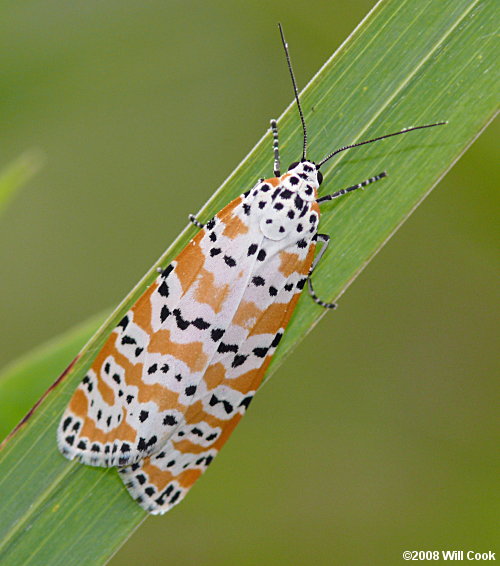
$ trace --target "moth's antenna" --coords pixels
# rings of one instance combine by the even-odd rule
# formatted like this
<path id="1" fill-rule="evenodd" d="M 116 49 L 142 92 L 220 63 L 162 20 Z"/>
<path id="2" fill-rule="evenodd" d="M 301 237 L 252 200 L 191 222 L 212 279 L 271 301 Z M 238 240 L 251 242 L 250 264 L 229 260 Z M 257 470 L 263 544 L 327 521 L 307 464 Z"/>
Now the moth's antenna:
<path id="1" fill-rule="evenodd" d="M 297 104 L 299 114 L 303 129 L 303 147 L 302 160 L 306 160 L 307 142 L 307 133 L 305 121 L 300 102 L 299 97 L 298 90 L 292 66 L 287 42 L 286 42 L 281 24 L 282 23 L 278 23 L 280 33 L 284 49 L 289 70 L 293 86 L 295 97 Z"/>
<path id="2" fill-rule="evenodd" d="M 437 126 L 444 125 L 448 123 L 447 121 L 440 122 L 426 125 L 406 128 L 400 131 L 393 133 L 388 134 L 372 139 L 350 145 L 341 148 L 336 150 L 323 159 L 317 166 L 317 169 L 326 162 L 334 156 L 339 153 L 348 149 L 371 143 L 377 141 L 390 137 L 398 135 L 403 134 L 416 130 Z"/>

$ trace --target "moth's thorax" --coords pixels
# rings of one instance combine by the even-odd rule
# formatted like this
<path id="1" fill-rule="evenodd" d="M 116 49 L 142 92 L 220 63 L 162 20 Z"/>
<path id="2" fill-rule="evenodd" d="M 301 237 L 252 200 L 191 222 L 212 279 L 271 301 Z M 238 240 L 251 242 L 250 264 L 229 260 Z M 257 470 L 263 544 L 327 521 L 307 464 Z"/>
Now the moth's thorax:
<path id="1" fill-rule="evenodd" d="M 317 172 L 315 165 L 309 162 L 302 162 L 285 174 L 278 178 L 267 179 L 259 183 L 250 193 L 251 205 L 250 218 L 253 217 L 258 224 L 264 236 L 273 241 L 287 240 L 291 242 L 305 238 L 312 238 L 316 232 L 319 219 L 319 208 L 316 202 L 318 185 Z"/>

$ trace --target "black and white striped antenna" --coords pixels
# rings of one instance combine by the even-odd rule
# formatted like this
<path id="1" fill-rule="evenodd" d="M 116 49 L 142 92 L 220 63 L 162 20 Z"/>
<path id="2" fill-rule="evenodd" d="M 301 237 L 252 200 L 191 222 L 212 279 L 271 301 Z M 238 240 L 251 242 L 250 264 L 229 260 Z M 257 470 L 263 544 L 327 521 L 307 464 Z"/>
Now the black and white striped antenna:
<path id="1" fill-rule="evenodd" d="M 387 138 L 394 136 L 404 134 L 412 131 L 443 125 L 445 125 L 449 122 L 443 121 L 436 123 L 406 128 L 399 131 L 381 136 L 368 140 L 345 146 L 334 151 L 321 160 L 317 166 L 317 170 L 325 163 L 334 156 L 342 151 L 381 140 Z"/>
<path id="2" fill-rule="evenodd" d="M 302 160 L 306 160 L 307 146 L 307 132 L 306 125 L 299 97 L 297 85 L 292 66 L 289 52 L 287 43 L 285 39 L 283 29 L 280 22 L 278 25 L 283 45 L 288 66 L 293 86 L 295 97 L 297 104 L 299 114 L 302 125 L 303 131 L 303 147 Z"/>

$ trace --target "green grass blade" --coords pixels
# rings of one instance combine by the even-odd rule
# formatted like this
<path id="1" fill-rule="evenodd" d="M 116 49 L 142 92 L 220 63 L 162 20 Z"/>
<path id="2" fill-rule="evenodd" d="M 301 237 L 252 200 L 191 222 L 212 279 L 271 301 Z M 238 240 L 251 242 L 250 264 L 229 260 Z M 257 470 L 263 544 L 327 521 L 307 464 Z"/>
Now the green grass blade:
<path id="1" fill-rule="evenodd" d="M 16 190 L 23 186 L 40 168 L 42 161 L 42 155 L 36 151 L 27 151 L 0 172 L 0 214 L 3 212 Z"/>
<path id="2" fill-rule="evenodd" d="M 3 369 L 0 374 L 0 413 L 2 417 L 0 421 L 0 440 L 4 439 L 7 435 L 44 393 L 54 380 L 54 376 L 61 374 L 95 332 L 104 319 L 104 315 L 100 314 L 93 317 L 60 336 L 44 344 L 20 358 Z"/>
<path id="3" fill-rule="evenodd" d="M 369 261 L 485 127 L 496 112 L 498 96 L 495 2 L 486 0 L 389 0 L 380 2 L 333 57 L 322 68 L 305 90 L 302 99 L 310 134 L 310 158 L 319 160 L 339 143 L 351 143 L 408 126 L 448 119 L 448 126 L 410 134 L 340 154 L 325 166 L 323 191 L 332 192 L 387 169 L 390 177 L 363 192 L 324 206 L 321 231 L 332 235 L 336 243 L 316 272 L 316 292 L 326 300 L 338 298 Z M 56 425 L 67 401 L 112 327 L 155 277 L 153 268 L 128 296 L 100 331 L 92 338 L 70 370 L 5 447 L 1 455 L 0 496 L 3 511 L 0 532 L 0 556 L 6 564 L 82 564 L 100 564 L 108 558 L 147 516 L 128 496 L 114 470 L 95 469 L 68 462 L 58 454 L 55 439 Z M 243 190 L 249 189 L 271 164 L 271 137 L 267 133 L 199 214 L 205 220 Z M 304 295 L 273 363 L 270 374 L 320 318 L 322 310 Z M 295 108 L 289 107 L 280 120 L 282 148 L 298 152 L 301 145 L 300 127 Z M 160 259 L 159 264 L 165 265 L 196 231 L 188 227 Z"/>

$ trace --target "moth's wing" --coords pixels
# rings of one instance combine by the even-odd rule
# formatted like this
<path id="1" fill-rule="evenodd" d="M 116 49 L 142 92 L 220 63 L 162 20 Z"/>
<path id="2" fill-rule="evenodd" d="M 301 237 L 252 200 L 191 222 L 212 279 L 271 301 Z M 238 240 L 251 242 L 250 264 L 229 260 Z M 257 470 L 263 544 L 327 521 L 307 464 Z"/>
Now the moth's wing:
<path id="1" fill-rule="evenodd" d="M 71 399 L 58 427 L 58 445 L 62 453 L 70 459 L 77 459 L 86 464 L 100 466 L 123 466 L 137 461 L 156 450 L 176 428 L 193 399 L 189 387 L 200 380 L 217 345 L 216 341 L 209 339 L 211 330 L 227 325 L 231 304 L 239 301 L 238 289 L 242 286 L 235 278 L 228 277 L 224 270 L 229 268 L 224 261 L 218 271 L 230 281 L 221 285 L 213 268 L 214 259 L 209 253 L 216 245 L 211 239 L 226 240 L 225 249 L 240 248 L 239 244 L 233 242 L 239 234 L 244 236 L 248 231 L 241 208 L 243 199 L 239 196 L 220 212 L 207 229 L 202 229 L 138 300 L 109 337 Z M 183 330 L 189 318 L 189 333 Z"/>
<path id="2" fill-rule="evenodd" d="M 189 407 L 182 424 L 158 452 L 133 465 L 119 470 L 123 480 L 131 495 L 144 509 L 153 514 L 162 514 L 181 501 L 194 483 L 199 478 L 227 440 L 243 415 L 261 382 L 273 354 L 288 323 L 305 282 L 314 254 L 315 242 L 309 241 L 306 247 L 295 246 L 284 251 L 273 252 L 273 243 L 266 239 L 264 243 L 268 259 L 256 266 L 235 313 L 198 387 L 197 400 Z"/>
<path id="3" fill-rule="evenodd" d="M 77 459 L 83 463 L 98 466 L 115 466 L 130 459 L 135 460 L 142 456 L 137 448 L 138 434 L 138 427 L 130 422 L 130 415 L 139 411 L 138 401 L 131 398 L 136 395 L 140 385 L 144 355 L 149 343 L 148 320 L 150 316 L 152 296 L 161 288 L 162 281 L 159 277 L 137 301 L 113 331 L 96 357 L 87 373 L 76 389 L 60 421 L 57 433 L 58 446 L 61 452 L 69 459 Z M 171 270 L 167 280 L 173 276 Z"/>

